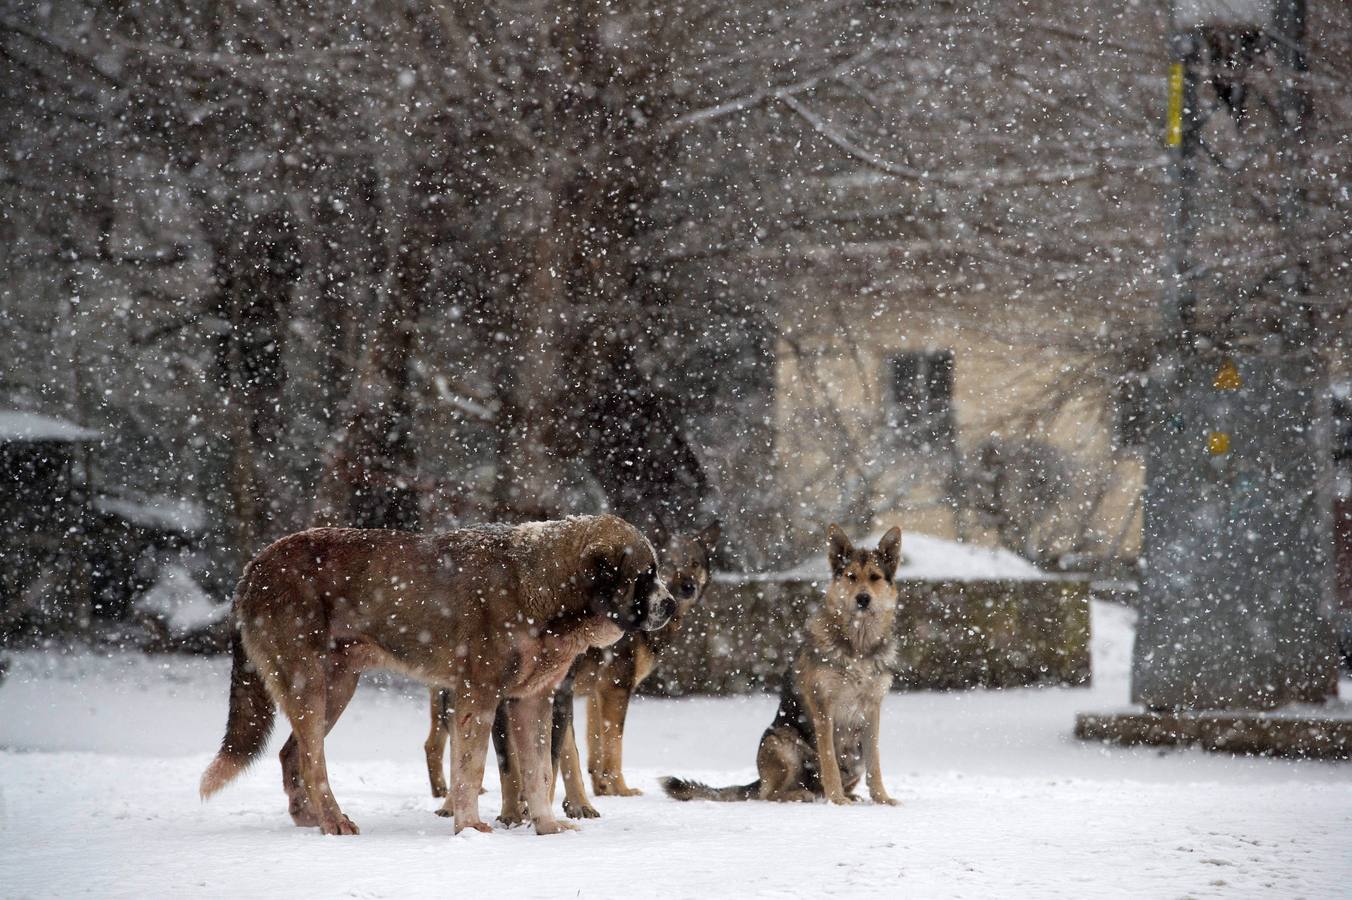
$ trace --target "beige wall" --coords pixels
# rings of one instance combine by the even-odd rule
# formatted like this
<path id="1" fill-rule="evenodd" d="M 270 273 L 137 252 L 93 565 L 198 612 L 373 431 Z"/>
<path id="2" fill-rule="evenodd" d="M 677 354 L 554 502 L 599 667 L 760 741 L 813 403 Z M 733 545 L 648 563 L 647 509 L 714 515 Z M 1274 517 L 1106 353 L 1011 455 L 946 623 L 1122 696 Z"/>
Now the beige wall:
<path id="1" fill-rule="evenodd" d="M 923 310 L 938 301 L 840 301 L 838 311 L 801 310 L 803 327 L 779 346 L 776 414 L 783 477 L 809 506 L 841 509 L 861 527 L 865 518 L 877 526 L 898 522 L 905 528 L 948 537 L 956 536 L 955 515 L 941 500 L 947 466 L 924 463 L 890 445 L 884 424 L 884 404 L 891 403 L 884 372 L 889 355 L 902 350 L 951 350 L 954 355 L 954 412 L 960 451 L 966 451 L 993 437 L 1037 439 L 1059 448 L 1088 476 L 1075 485 L 1087 489 L 1099 478 L 1107 482 L 1098 513 L 1089 519 L 1092 552 L 1134 556 L 1139 546 L 1140 516 L 1136 505 L 1144 470 L 1134 454 L 1113 454 L 1111 424 L 1099 414 L 1110 387 L 1106 379 L 1079 381 L 1084 399 L 1067 404 L 1050 423 L 1029 416 L 1043 401 L 1068 353 L 1039 347 L 1035 334 L 1066 330 L 1064 322 L 1001 321 L 980 315 L 981 308 L 1002 308 L 993 298 L 981 298 L 937 315 Z M 968 538 L 994 544 L 995 535 L 976 530 Z"/>

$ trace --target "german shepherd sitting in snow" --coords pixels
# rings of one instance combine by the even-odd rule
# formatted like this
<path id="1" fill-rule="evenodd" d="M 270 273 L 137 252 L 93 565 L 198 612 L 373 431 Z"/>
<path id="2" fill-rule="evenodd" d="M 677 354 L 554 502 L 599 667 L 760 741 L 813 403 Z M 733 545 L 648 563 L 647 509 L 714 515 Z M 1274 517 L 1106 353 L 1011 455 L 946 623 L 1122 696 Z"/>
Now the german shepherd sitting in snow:
<path id="1" fill-rule="evenodd" d="M 555 694 L 552 727 L 552 761 L 556 770 L 562 769 L 565 790 L 564 811 L 570 818 L 591 818 L 600 816 L 587 797 L 573 723 L 573 700 L 575 688 L 588 699 L 588 762 L 594 791 L 599 795 L 635 795 L 641 792 L 626 785 L 621 769 L 623 733 L 629 701 L 639 685 L 651 674 L 662 651 L 669 646 L 685 617 L 700 600 L 710 578 L 712 557 L 722 530 L 716 522 L 693 535 L 658 533 L 659 575 L 676 600 L 677 612 L 663 628 L 653 631 L 631 631 L 610 647 L 588 649 Z M 433 796 L 446 796 L 443 761 L 450 725 L 452 705 L 449 691 L 433 689 L 431 700 L 431 729 L 424 746 Z M 493 732 L 505 798 L 514 791 L 516 778 L 508 752 L 505 721 L 500 711 Z M 504 799 L 504 823 L 518 821 L 508 800 Z"/>
<path id="2" fill-rule="evenodd" d="M 550 697 L 582 651 L 616 642 L 629 630 L 661 628 L 677 610 L 675 601 L 659 578 L 654 548 L 632 525 L 612 515 L 514 526 L 482 526 L 429 535 L 386 530 L 318 528 L 285 537 L 265 549 L 247 566 L 234 599 L 236 633 L 226 733 L 220 750 L 201 779 L 203 798 L 221 789 L 263 751 L 278 704 L 293 727 L 280 756 L 291 815 L 298 826 L 318 825 L 325 834 L 357 834 L 358 828 L 341 812 L 327 780 L 324 739 L 350 700 L 362 669 L 390 668 L 452 691 L 456 714 L 451 793 L 446 802 L 456 829 L 492 830 L 479 817 L 478 801 L 491 724 L 504 698 L 513 756 L 519 763 L 526 806 L 538 834 L 555 833 L 568 826 L 555 820 L 548 801 Z"/>
<path id="3" fill-rule="evenodd" d="M 884 535 L 876 550 L 855 549 L 840 528 L 833 523 L 828 529 L 831 582 L 821 607 L 808 621 L 805 642 L 785 679 L 777 716 L 762 737 L 757 757 L 758 780 L 746 785 L 718 788 L 676 778 L 661 781 L 667 794 L 676 799 L 808 801 L 823 797 L 837 804 L 854 803 L 854 790 L 865 773 L 873 802 L 895 805 L 883 784 L 879 752 L 880 704 L 891 684 L 896 651 L 893 636 L 897 594 L 893 579 L 900 560 L 900 528 L 893 527 Z"/>

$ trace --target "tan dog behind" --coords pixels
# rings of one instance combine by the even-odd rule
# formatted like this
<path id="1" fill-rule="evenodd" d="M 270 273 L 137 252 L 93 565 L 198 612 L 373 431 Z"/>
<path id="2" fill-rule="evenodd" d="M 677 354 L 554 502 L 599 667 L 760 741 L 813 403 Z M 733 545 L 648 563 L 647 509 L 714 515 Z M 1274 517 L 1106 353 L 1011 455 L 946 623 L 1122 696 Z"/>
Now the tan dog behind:
<path id="1" fill-rule="evenodd" d="M 700 599 L 710 579 L 712 558 L 722 529 L 716 522 L 691 535 L 675 534 L 660 540 L 660 573 L 677 602 L 677 614 L 660 630 L 630 633 L 610 647 L 589 649 L 575 664 L 575 693 L 587 698 L 587 768 L 594 792 L 600 796 L 634 796 L 642 792 L 627 785 L 623 773 L 622 750 L 627 711 L 634 692 L 653 671 L 661 654 L 671 643 L 687 615 Z M 580 773 L 570 773 L 566 767 L 571 760 L 575 765 L 579 755 L 565 746 L 565 785 L 581 783 Z M 568 799 L 570 807 L 577 801 L 570 792 Z M 584 793 L 580 802 L 589 808 Z"/>
<path id="2" fill-rule="evenodd" d="M 786 677 L 776 718 L 762 736 L 757 757 L 759 780 L 747 785 L 717 788 L 673 777 L 661 781 L 667 794 L 676 799 L 807 801 L 822 797 L 839 804 L 854 802 L 854 788 L 865 775 L 872 800 L 894 805 L 883 784 L 879 752 L 880 704 L 891 684 L 895 655 L 893 632 L 898 595 L 893 580 L 900 558 L 900 530 L 894 527 L 885 534 L 876 550 L 856 549 L 836 524 L 828 527 L 828 554 L 833 576 L 822 605 L 808 622 L 806 640 Z"/>
<path id="3" fill-rule="evenodd" d="M 677 612 L 661 630 L 631 632 L 609 647 L 589 649 L 575 664 L 572 677 L 564 680 L 555 696 L 552 730 L 554 764 L 562 772 L 565 791 L 563 809 L 570 818 L 592 818 L 601 815 L 590 803 L 584 783 L 573 723 L 573 688 L 588 698 L 588 728 L 589 768 L 596 793 L 603 795 L 633 795 L 640 792 L 627 786 L 622 775 L 622 744 L 629 699 L 652 671 L 660 654 L 670 643 L 688 613 L 698 603 L 710 579 L 711 560 L 720 535 L 720 524 L 714 523 L 694 534 L 658 534 L 659 575 L 677 602 Z M 444 754 L 453 716 L 449 691 L 431 690 L 430 729 L 424 748 L 432 794 L 439 797 L 446 796 Z M 502 744 L 497 727 L 494 736 L 495 745 Z M 507 764 L 500 751 L 500 766 Z M 504 808 L 512 806 L 505 798 Z"/>
<path id="4" fill-rule="evenodd" d="M 293 727 L 280 758 L 292 816 L 297 825 L 317 825 L 327 834 L 358 833 L 330 791 L 323 740 L 345 708 L 364 668 L 390 668 L 452 691 L 456 714 L 451 790 L 445 806 L 455 818 L 455 829 L 492 830 L 479 818 L 478 799 L 491 724 L 500 701 L 505 699 L 513 755 L 519 761 L 522 793 L 538 833 L 561 831 L 548 804 L 550 695 L 582 651 L 617 641 L 627 630 L 660 628 L 675 611 L 675 603 L 659 578 L 652 546 L 633 526 L 611 515 L 514 526 L 485 526 L 429 535 L 383 530 L 315 529 L 285 537 L 262 551 L 246 568 L 233 605 L 237 628 L 227 728 L 220 752 L 202 776 L 202 797 L 216 793 L 263 751 L 278 704 Z"/>

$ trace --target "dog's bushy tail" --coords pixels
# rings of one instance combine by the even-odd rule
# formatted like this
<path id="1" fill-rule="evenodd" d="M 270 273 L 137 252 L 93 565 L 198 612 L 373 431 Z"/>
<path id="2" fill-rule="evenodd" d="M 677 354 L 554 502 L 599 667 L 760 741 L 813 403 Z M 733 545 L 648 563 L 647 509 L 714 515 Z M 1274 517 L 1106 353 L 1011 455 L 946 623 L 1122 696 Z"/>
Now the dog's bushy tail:
<path id="1" fill-rule="evenodd" d="M 728 802 L 750 800 L 759 797 L 760 779 L 749 784 L 715 788 L 699 782 L 672 777 L 660 778 L 660 784 L 667 795 L 676 800 L 684 801 L 699 799 Z"/>
<path id="2" fill-rule="evenodd" d="M 237 631 L 232 640 L 232 664 L 227 725 L 220 750 L 203 774 L 198 788 L 203 801 L 217 792 L 242 772 L 264 749 L 273 726 L 275 709 L 261 676 L 249 661 L 240 636 Z"/>

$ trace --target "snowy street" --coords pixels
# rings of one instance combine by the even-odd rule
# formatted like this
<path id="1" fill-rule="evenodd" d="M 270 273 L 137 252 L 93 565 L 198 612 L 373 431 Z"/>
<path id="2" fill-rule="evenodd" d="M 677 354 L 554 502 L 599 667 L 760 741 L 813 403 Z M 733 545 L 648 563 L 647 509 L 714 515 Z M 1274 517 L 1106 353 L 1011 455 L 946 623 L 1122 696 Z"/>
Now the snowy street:
<path id="1" fill-rule="evenodd" d="M 722 784 L 752 780 L 756 742 L 773 715 L 772 697 L 635 701 L 626 748 L 627 773 L 644 797 L 595 799 L 604 818 L 584 822 L 579 833 L 539 839 L 528 828 L 452 837 L 449 822 L 433 816 L 422 763 L 425 701 L 420 688 L 364 686 L 328 744 L 335 794 L 364 832 L 357 838 L 326 838 L 289 824 L 274 753 L 209 804 L 196 799 L 197 780 L 221 736 L 225 715 L 227 661 L 179 657 L 14 655 L 0 697 L 0 889 L 4 897 L 137 896 L 715 896 L 792 896 L 806 893 L 932 897 L 1046 896 L 1347 897 L 1352 870 L 1352 766 L 1107 748 L 1076 742 L 1070 735 L 1074 712 L 1119 708 L 1126 700 L 1131 615 L 1116 606 L 1094 605 L 1094 688 L 891 695 L 884 708 L 884 773 L 901 807 L 677 803 L 659 794 L 656 778 L 674 773 Z M 485 814 L 497 813 L 496 778 L 482 801 Z"/>

